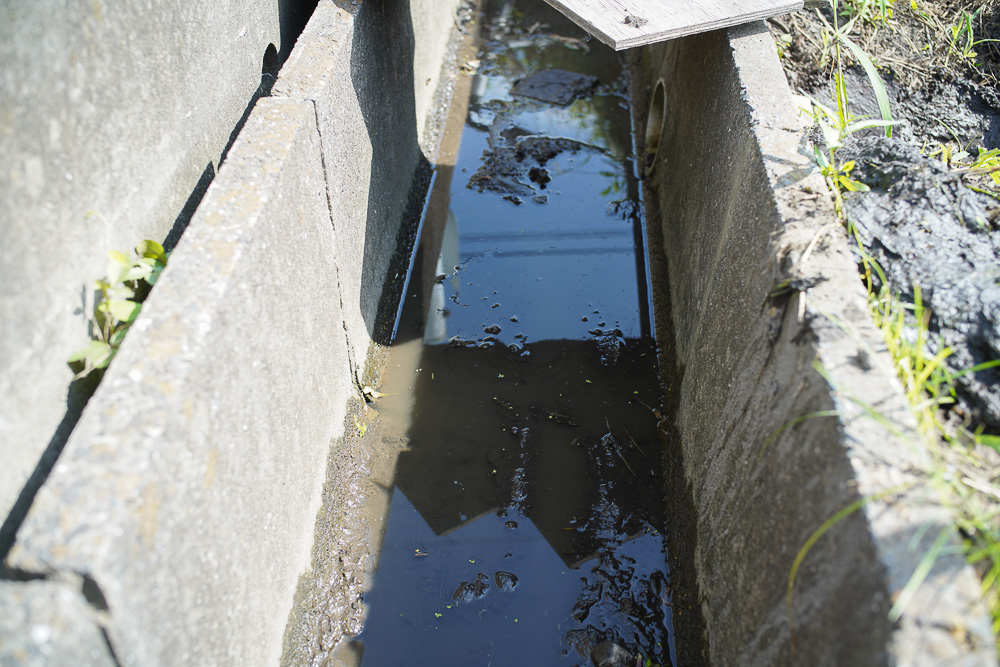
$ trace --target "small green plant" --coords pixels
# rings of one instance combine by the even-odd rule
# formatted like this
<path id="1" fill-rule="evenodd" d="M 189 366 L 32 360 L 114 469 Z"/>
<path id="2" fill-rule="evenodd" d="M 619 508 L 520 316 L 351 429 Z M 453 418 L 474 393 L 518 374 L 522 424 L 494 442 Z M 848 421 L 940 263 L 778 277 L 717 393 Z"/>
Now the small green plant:
<path id="1" fill-rule="evenodd" d="M 948 370 L 943 361 L 954 351 L 940 343 L 935 354 L 928 353 L 931 311 L 924 307 L 920 285 L 913 285 L 913 304 L 905 303 L 891 293 L 883 277 L 882 288 L 878 295 L 871 294 L 869 299 L 870 307 L 876 326 L 881 329 L 889 351 L 895 362 L 897 374 L 903 385 L 905 394 L 917 419 L 920 430 L 926 433 L 943 430 L 944 426 L 940 420 L 940 411 L 943 406 L 954 402 L 954 376 Z"/>
<path id="2" fill-rule="evenodd" d="M 122 342 L 128 329 L 139 314 L 142 302 L 166 265 L 168 256 L 161 244 L 151 240 L 145 240 L 135 247 L 135 256 L 131 259 L 119 251 L 109 251 L 106 277 L 95 282 L 99 293 L 96 301 L 91 326 L 92 340 L 85 346 L 72 353 L 67 361 L 78 379 L 94 371 L 105 369 L 114 357 Z"/>
<path id="3" fill-rule="evenodd" d="M 839 24 L 840 6 L 839 0 L 830 0 L 830 5 L 833 12 L 834 24 L 830 24 L 820 12 L 816 13 L 824 27 L 821 36 L 823 44 L 823 60 L 826 61 L 832 55 L 834 59 L 836 94 L 838 109 L 842 125 L 848 125 L 845 119 L 847 106 L 846 89 L 843 77 L 844 68 L 841 47 L 847 48 L 862 67 L 873 89 L 887 136 L 891 136 L 892 117 L 887 89 L 869 54 L 849 37 L 852 30 L 861 14 L 856 12 L 845 24 Z M 868 4 L 868 0 L 864 0 L 862 8 Z"/>
<path id="4" fill-rule="evenodd" d="M 847 13 L 851 17 L 845 25 L 838 24 L 837 17 L 841 14 L 839 0 L 830 0 L 835 22 L 832 26 L 817 12 L 826 28 L 821 36 L 824 44 L 824 58 L 832 55 L 835 63 L 834 80 L 834 96 L 836 110 L 810 98 L 811 109 L 807 110 L 823 133 L 826 155 L 814 145 L 814 153 L 816 161 L 831 187 L 838 216 L 842 216 L 842 190 L 863 191 L 869 188 L 850 177 L 855 165 L 853 161 L 837 162 L 836 153 L 843 145 L 844 139 L 855 132 L 878 127 L 884 128 L 887 136 L 891 136 L 893 121 L 886 87 L 869 55 L 847 36 L 857 20 L 869 6 L 869 0 L 848 3 Z M 844 76 L 841 46 L 846 47 L 862 66 L 872 86 L 880 110 L 881 120 L 855 117 L 850 113 Z M 883 11 L 888 12 L 886 2 L 881 2 Z"/>
<path id="5" fill-rule="evenodd" d="M 973 61 L 978 57 L 974 47 L 983 43 L 1000 41 L 996 39 L 974 39 L 973 21 L 976 20 L 985 7 L 984 5 L 972 13 L 963 11 L 957 24 L 948 27 L 951 37 L 949 48 L 949 56 L 955 55 L 964 60 Z"/>
<path id="6" fill-rule="evenodd" d="M 850 176 L 856 165 L 851 161 L 839 162 L 837 152 L 848 135 L 862 129 L 884 125 L 890 137 L 891 123 L 887 93 L 871 59 L 847 35 L 869 3 L 849 1 L 846 12 L 840 12 L 837 0 L 830 0 L 835 24 L 840 15 L 850 16 L 847 24 L 830 26 L 824 17 L 824 56 L 835 57 L 834 79 L 836 110 L 813 101 L 810 113 L 823 133 L 826 153 L 814 146 L 815 159 L 829 185 L 837 213 L 857 247 L 873 320 L 882 332 L 918 426 L 917 444 L 926 452 L 927 468 L 920 471 L 923 481 L 933 488 L 954 521 L 940 532 L 896 600 L 889 617 L 896 621 L 939 557 L 958 548 L 980 573 L 984 599 L 992 612 L 994 632 L 1000 634 L 1000 504 L 1000 484 L 977 445 L 1000 451 L 1000 437 L 948 418 L 942 409 L 955 401 L 955 380 L 965 374 L 1000 366 L 1000 360 L 992 360 L 959 372 L 951 372 L 944 363 L 953 351 L 940 341 L 931 346 L 931 311 L 924 306 L 919 286 L 913 286 L 913 303 L 905 303 L 891 292 L 885 272 L 868 253 L 843 207 L 842 191 L 862 191 L 868 189 Z M 854 118 L 849 111 L 839 47 L 846 47 L 864 68 L 875 91 L 882 117 L 881 122 Z M 1000 150 L 980 149 L 973 159 L 967 147 L 943 145 L 932 155 L 940 155 L 950 168 L 963 172 L 963 178 L 972 189 L 977 179 L 1000 188 Z M 828 519 L 809 538 L 795 558 L 788 580 L 787 597 L 789 608 L 796 574 L 806 554 L 816 541 L 834 525 L 869 502 L 901 491 L 898 487 L 878 496 L 860 499 Z M 951 30 L 953 50 L 964 58 L 974 58 L 973 47 L 987 40 L 973 40 L 971 24 L 980 11 L 963 15 L 962 22 Z M 783 430 L 806 419 L 831 416 L 827 410 L 803 416 L 781 427 L 766 440 L 761 451 Z M 861 406 L 880 423 L 889 421 L 870 406 Z"/>
<path id="7" fill-rule="evenodd" d="M 835 73 L 835 98 L 837 106 L 835 110 L 812 99 L 809 113 L 822 132 L 826 150 L 825 155 L 817 145 L 813 147 L 815 159 L 831 187 L 838 215 L 842 215 L 842 191 L 867 191 L 868 187 L 862 183 L 851 178 L 851 173 L 855 166 L 854 161 L 839 162 L 836 157 L 837 151 L 841 148 L 846 137 L 858 131 L 878 127 L 886 128 L 888 134 L 893 123 L 892 118 L 879 120 L 855 117 L 849 112 L 843 76 L 839 71 Z"/>
<path id="8" fill-rule="evenodd" d="M 951 155 L 951 167 L 957 171 L 962 172 L 962 177 L 966 184 L 996 188 L 1000 188 L 1000 149 L 986 149 L 980 146 L 977 156 L 973 159 L 967 151 L 961 151 Z"/>
<path id="9" fill-rule="evenodd" d="M 850 20 L 859 19 L 874 25 L 889 26 L 893 13 L 892 6 L 895 0 L 845 0 L 843 8 L 839 12 Z"/>

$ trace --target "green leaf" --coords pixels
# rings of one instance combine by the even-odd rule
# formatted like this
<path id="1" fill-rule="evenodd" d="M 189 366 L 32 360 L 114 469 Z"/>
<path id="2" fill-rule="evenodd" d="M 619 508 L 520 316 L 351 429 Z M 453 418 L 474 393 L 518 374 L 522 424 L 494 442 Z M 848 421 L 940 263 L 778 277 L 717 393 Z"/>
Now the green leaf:
<path id="1" fill-rule="evenodd" d="M 989 447 L 999 452 L 1000 452 L 1000 436 L 981 434 L 975 437 L 977 444 Z"/>
<path id="2" fill-rule="evenodd" d="M 85 346 L 76 350 L 66 359 L 70 363 L 94 358 L 100 355 L 110 353 L 110 347 L 106 342 L 92 340 Z"/>
<path id="3" fill-rule="evenodd" d="M 844 34 L 838 32 L 837 37 L 852 53 L 862 65 L 873 87 L 883 121 L 892 122 L 891 109 L 886 88 L 871 59 L 865 51 Z M 891 125 L 885 125 L 886 137 L 892 137 Z"/>
<path id="4" fill-rule="evenodd" d="M 123 277 L 124 281 L 129 282 L 127 281 L 147 280 L 152 271 L 152 267 L 149 264 L 138 262 L 128 270 Z"/>
<path id="5" fill-rule="evenodd" d="M 829 166 L 829 163 L 825 155 L 820 151 L 819 147 L 814 145 L 813 147 L 814 153 L 814 158 L 817 164 L 825 171 Z"/>
<path id="6" fill-rule="evenodd" d="M 832 119 L 836 117 L 835 112 L 829 107 L 819 102 L 815 99 L 811 97 L 807 97 L 812 104 L 820 113 L 828 118 Z"/>
<path id="7" fill-rule="evenodd" d="M 160 275 L 165 268 L 165 264 L 158 263 L 153 266 L 151 271 L 149 275 L 145 279 L 150 286 L 155 285 Z"/>
<path id="8" fill-rule="evenodd" d="M 131 268 L 131 264 L 124 254 L 119 251 L 111 251 L 108 253 L 109 261 L 106 268 L 107 283 L 112 286 L 116 285 L 122 282 L 127 271 Z"/>
<path id="9" fill-rule="evenodd" d="M 894 605 L 890 611 L 888 617 L 891 622 L 895 623 L 902 615 L 919 588 L 923 584 L 938 558 L 946 551 L 945 546 L 955 530 L 955 526 L 950 525 L 941 530 L 931 547 L 923 556 L 907 583 L 897 597 Z"/>
<path id="10" fill-rule="evenodd" d="M 865 119 L 851 123 L 845 127 L 844 134 L 847 135 L 859 131 L 876 127 L 884 127 L 889 128 L 896 123 L 893 121 L 889 121 Z"/>
<path id="11" fill-rule="evenodd" d="M 109 342 L 112 348 L 117 349 L 121 344 L 128 330 L 128 327 L 120 327 L 112 333 Z"/>
<path id="12" fill-rule="evenodd" d="M 131 301 L 119 299 L 113 299 L 107 302 L 107 310 L 110 314 L 121 322 L 130 323 L 134 321 L 141 309 L 141 304 Z"/>
<path id="13" fill-rule="evenodd" d="M 871 189 L 867 185 L 858 181 L 851 179 L 844 175 L 838 176 L 838 180 L 845 189 L 852 192 L 867 192 Z"/>
<path id="14" fill-rule="evenodd" d="M 114 351 L 110 345 L 102 341 L 89 341 L 87 345 L 77 350 L 71 354 L 67 361 L 71 366 L 83 363 L 84 369 L 77 376 L 83 376 L 95 369 L 105 368 L 114 356 Z"/>
<path id="15" fill-rule="evenodd" d="M 139 243 L 136 247 L 136 252 L 140 257 L 152 259 L 164 264 L 166 263 L 166 254 L 162 245 L 154 240 L 146 239 Z"/>
<path id="16" fill-rule="evenodd" d="M 827 150 L 834 151 L 838 149 L 842 146 L 841 137 L 841 133 L 839 129 L 825 122 L 820 122 L 820 127 L 822 131 Z"/>
<path id="17" fill-rule="evenodd" d="M 111 286 L 104 290 L 105 299 L 129 299 L 133 298 L 135 293 L 133 289 L 121 283 L 115 286 Z"/>
<path id="18" fill-rule="evenodd" d="M 846 92 L 846 86 L 842 71 L 839 69 L 834 72 L 835 93 L 839 123 L 840 127 L 845 127 L 848 123 L 848 110 L 847 112 L 848 102 Z"/>

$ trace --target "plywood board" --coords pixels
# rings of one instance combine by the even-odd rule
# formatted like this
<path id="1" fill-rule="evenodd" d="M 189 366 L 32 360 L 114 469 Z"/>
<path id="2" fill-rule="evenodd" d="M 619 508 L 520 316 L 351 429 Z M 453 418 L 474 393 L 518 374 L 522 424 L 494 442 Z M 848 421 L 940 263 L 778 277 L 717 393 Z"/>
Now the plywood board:
<path id="1" fill-rule="evenodd" d="M 804 0 L 545 0 L 600 40 L 618 50 L 653 43 L 687 35 L 735 25 L 795 11 L 802 8 Z"/>

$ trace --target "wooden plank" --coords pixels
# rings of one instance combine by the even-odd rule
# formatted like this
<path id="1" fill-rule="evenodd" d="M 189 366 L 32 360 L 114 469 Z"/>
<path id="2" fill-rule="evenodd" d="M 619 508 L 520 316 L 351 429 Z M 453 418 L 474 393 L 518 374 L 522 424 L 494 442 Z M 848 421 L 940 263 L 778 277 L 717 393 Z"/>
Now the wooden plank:
<path id="1" fill-rule="evenodd" d="M 605 43 L 617 50 L 644 45 L 688 35 L 762 19 L 799 10 L 803 7 L 803 0 L 545 0 L 579 25 Z"/>

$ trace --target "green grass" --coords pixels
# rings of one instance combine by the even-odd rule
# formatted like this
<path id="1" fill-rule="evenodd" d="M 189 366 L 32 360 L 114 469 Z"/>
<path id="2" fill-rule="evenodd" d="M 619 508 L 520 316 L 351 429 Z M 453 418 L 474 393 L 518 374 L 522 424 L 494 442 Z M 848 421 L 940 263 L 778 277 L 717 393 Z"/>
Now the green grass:
<path id="1" fill-rule="evenodd" d="M 994 453 L 1000 451 L 1000 437 L 984 434 L 981 426 L 961 422 L 946 410 L 955 400 L 955 381 L 959 376 L 1000 365 L 1000 359 L 955 373 L 945 363 L 953 351 L 932 336 L 932 312 L 924 306 L 920 285 L 890 287 L 884 271 L 866 251 L 843 206 L 843 192 L 867 189 L 849 177 L 855 164 L 838 162 L 836 154 L 846 136 L 865 127 L 892 126 L 887 103 L 882 105 L 886 90 L 869 56 L 847 35 L 859 20 L 870 20 L 874 11 L 887 26 L 891 17 L 891 3 L 831 1 L 834 17 L 847 17 L 847 24 L 830 26 L 823 40 L 833 57 L 836 110 L 814 103 L 810 114 L 823 132 L 826 150 L 815 149 L 815 159 L 827 181 L 836 212 L 857 245 L 860 256 L 859 267 L 868 292 L 869 309 L 876 327 L 880 329 L 917 425 L 917 442 L 912 443 L 923 450 L 926 469 L 919 471 L 920 477 L 937 495 L 954 523 L 940 532 L 897 599 L 889 616 L 896 621 L 939 557 L 948 551 L 956 536 L 967 561 L 975 566 L 981 577 L 983 597 L 992 613 L 994 634 L 1000 634 L 1000 477 Z M 851 116 L 843 80 L 841 45 L 864 67 L 879 100 L 882 121 L 867 121 Z M 811 547 L 834 525 L 876 498 L 867 496 L 840 511 L 817 528 L 798 552 L 788 579 L 787 601 L 790 607 L 795 575 Z M 1000 155 L 995 151 L 981 151 L 975 160 L 955 160 L 955 169 L 963 169 L 993 185 L 1000 182 Z M 955 31 L 955 42 L 966 39 L 959 48 L 968 51 L 978 43 L 969 43 L 972 28 L 967 25 L 963 32 Z M 785 428 L 803 420 L 828 415 L 824 412 L 805 416 L 782 427 L 765 442 L 763 448 Z M 905 302 L 898 296 L 900 287 L 912 290 L 913 302 Z"/>

